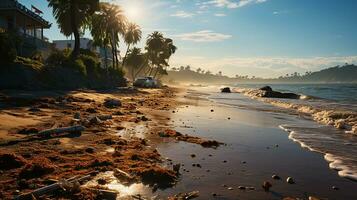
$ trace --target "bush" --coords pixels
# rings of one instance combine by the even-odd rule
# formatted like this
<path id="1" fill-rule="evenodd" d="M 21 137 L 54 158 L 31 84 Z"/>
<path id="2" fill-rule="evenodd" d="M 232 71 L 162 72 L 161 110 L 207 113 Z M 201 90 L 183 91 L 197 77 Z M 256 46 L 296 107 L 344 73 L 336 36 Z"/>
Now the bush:
<path id="1" fill-rule="evenodd" d="M 7 33 L 0 33 L 0 63 L 2 63 L 6 64 L 14 62 L 14 61 L 16 58 L 17 54 L 16 47 L 16 43 L 17 39 L 15 37 L 17 36 L 12 36 L 11 34 Z"/>

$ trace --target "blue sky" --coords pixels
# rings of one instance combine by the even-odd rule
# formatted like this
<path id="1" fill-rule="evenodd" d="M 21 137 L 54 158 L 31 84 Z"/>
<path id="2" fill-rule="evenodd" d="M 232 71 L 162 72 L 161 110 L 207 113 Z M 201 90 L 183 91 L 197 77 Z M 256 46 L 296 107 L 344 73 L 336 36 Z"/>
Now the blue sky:
<path id="1" fill-rule="evenodd" d="M 167 37 L 173 38 L 179 49 L 170 62 L 173 66 L 190 65 L 196 68 L 200 67 L 213 72 L 221 70 L 227 75 L 252 75 L 264 77 L 273 77 L 286 74 L 286 73 L 312 71 L 346 62 L 351 63 L 357 63 L 357 14 L 357 1 L 352 0 L 221 0 L 106 0 L 118 4 L 128 11 L 129 18 L 139 24 L 143 30 L 145 39 L 147 34 L 156 30 L 163 32 Z M 18 0 L 29 7 L 33 4 L 45 12 L 43 17 L 53 23 L 52 28 L 44 33 L 52 40 L 66 38 L 58 32 L 57 24 L 52 16 L 52 9 L 47 7 L 47 0 Z"/>

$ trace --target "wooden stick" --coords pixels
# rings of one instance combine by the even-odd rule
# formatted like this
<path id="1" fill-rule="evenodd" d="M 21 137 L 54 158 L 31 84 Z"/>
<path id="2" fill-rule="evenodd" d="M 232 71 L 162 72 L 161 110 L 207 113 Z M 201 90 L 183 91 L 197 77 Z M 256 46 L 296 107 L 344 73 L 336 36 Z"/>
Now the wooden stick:
<path id="1" fill-rule="evenodd" d="M 85 127 L 80 125 L 76 125 L 76 126 L 67 127 L 59 128 L 50 129 L 41 131 L 37 134 L 40 136 L 48 136 L 52 134 L 58 134 L 66 132 L 70 133 L 73 132 L 80 132 L 85 130 Z"/>

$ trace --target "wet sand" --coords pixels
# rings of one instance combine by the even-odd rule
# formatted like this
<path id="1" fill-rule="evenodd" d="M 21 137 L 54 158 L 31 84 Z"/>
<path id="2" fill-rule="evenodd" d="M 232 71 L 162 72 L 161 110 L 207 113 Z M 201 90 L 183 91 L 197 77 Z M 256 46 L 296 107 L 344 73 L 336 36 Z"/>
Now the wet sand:
<path id="1" fill-rule="evenodd" d="M 78 91 L 50 97 L 56 99 L 55 103 L 48 100 L 39 100 L 19 106 L 8 106 L 1 110 L 0 116 L 6 117 L 9 112 L 32 116 L 25 119 L 38 119 L 27 124 L 15 123 L 10 127 L 2 123 L 2 130 L 8 131 L 5 140 L 23 139 L 24 135 L 15 133 L 23 128 L 35 127 L 41 130 L 53 127 L 73 125 L 77 121 L 72 119 L 79 112 L 84 120 L 94 115 L 112 115 L 112 119 L 89 125 L 80 135 L 70 135 L 5 145 L 3 138 L 0 153 L 15 155 L 21 166 L 9 169 L 1 169 L 0 180 L 0 194 L 2 199 L 10 199 L 19 194 L 29 192 L 55 181 L 79 175 L 93 175 L 88 182 L 83 182 L 80 192 L 56 193 L 53 197 L 67 199 L 94 199 L 98 197 L 98 191 L 111 190 L 118 193 L 118 199 L 166 199 L 179 193 L 199 191 L 199 199 L 281 199 L 288 197 L 308 199 L 309 195 L 325 199 L 356 199 L 355 189 L 356 183 L 338 176 L 336 171 L 330 170 L 322 155 L 303 149 L 296 143 L 288 139 L 288 134 L 278 127 L 282 122 L 293 119 L 278 113 L 268 113 L 239 109 L 210 102 L 202 98 L 203 93 L 193 92 L 187 93 L 183 90 L 165 88 L 158 90 L 96 92 L 90 91 Z M 102 106 L 106 98 L 120 99 L 122 105 L 117 108 L 109 109 Z M 217 140 L 225 145 L 203 147 L 202 143 Z M 33 177 L 27 175 L 33 171 L 33 166 L 40 166 L 41 174 Z M 264 191 L 261 186 L 264 181 L 268 181 L 273 185 L 269 192 Z M 28 109 L 36 105 L 44 105 L 40 112 L 29 113 Z M 290 175 L 297 184 L 288 184 L 285 180 Z M 272 174 L 279 175 L 283 180 L 272 180 Z M 174 164 L 181 164 L 179 174 L 175 171 Z M 90 113 L 88 108 L 93 108 L 99 113 Z M 336 186 L 340 190 L 333 190 L 331 186 Z M 128 176 L 117 170 L 123 170 Z"/>
<path id="2" fill-rule="evenodd" d="M 331 170 L 324 159 L 323 154 L 312 152 L 289 139 L 288 133 L 279 128 L 280 124 L 296 120 L 298 116 L 288 116 L 283 113 L 273 113 L 249 110 L 214 103 L 197 97 L 200 93 L 193 92 L 189 98 L 191 103 L 188 107 L 182 105 L 172 116 L 172 123 L 179 132 L 192 134 L 196 136 L 218 140 L 227 144 L 216 149 L 205 149 L 195 145 L 179 142 L 174 144 L 162 143 L 157 144 L 160 152 L 165 156 L 184 165 L 184 171 L 179 183 L 174 188 L 159 192 L 165 195 L 179 192 L 200 191 L 200 199 L 281 199 L 288 197 L 307 199 L 312 196 L 322 199 L 357 199 L 356 187 L 357 183 L 345 178 L 339 177 L 337 171 Z M 270 192 L 263 191 L 262 185 L 264 181 L 269 181 L 272 185 Z M 296 184 L 290 184 L 286 182 L 287 177 L 292 177 Z M 280 176 L 281 180 L 272 179 L 273 174 Z M 239 189 L 239 186 L 244 186 L 245 190 Z M 305 123 L 313 123 L 307 119 Z M 336 191 L 333 186 L 340 189 Z M 202 167 L 196 167 L 198 163 Z M 195 153 L 195 157 L 190 156 Z"/>

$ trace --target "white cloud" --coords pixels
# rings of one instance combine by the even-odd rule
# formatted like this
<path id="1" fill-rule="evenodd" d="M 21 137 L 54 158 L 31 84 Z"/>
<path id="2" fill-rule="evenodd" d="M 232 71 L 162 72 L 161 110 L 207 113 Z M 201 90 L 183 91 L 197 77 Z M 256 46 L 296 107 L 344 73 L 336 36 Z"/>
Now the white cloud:
<path id="1" fill-rule="evenodd" d="M 266 77 L 264 78 L 282 76 L 286 74 L 290 74 L 296 72 L 303 74 L 307 71 L 317 71 L 326 68 L 344 64 L 345 63 L 357 64 L 357 56 L 344 56 L 322 57 L 306 57 L 300 58 L 278 57 L 247 57 L 243 58 L 237 57 L 215 58 L 198 56 L 179 56 L 174 55 L 172 63 L 176 66 L 191 64 L 190 65 L 197 68 L 199 67 L 214 72 L 222 71 L 229 76 L 233 76 L 237 74 L 261 77 Z"/>
<path id="2" fill-rule="evenodd" d="M 223 17 L 228 16 L 226 14 L 222 13 L 218 13 L 214 14 L 214 16 L 219 17 Z"/>
<path id="3" fill-rule="evenodd" d="M 193 17 L 194 15 L 195 14 L 184 11 L 178 11 L 170 16 L 172 16 L 172 17 L 187 18 Z"/>
<path id="4" fill-rule="evenodd" d="M 182 40 L 188 41 L 199 42 L 213 42 L 222 41 L 231 38 L 232 36 L 230 35 L 219 33 L 214 32 L 210 30 L 203 30 L 201 31 L 189 33 L 186 33 L 174 36 Z"/>
<path id="5" fill-rule="evenodd" d="M 196 5 L 203 6 L 212 5 L 218 7 L 227 8 L 231 9 L 243 7 L 247 5 L 254 4 L 258 4 L 266 2 L 268 0 L 238 0 L 240 1 L 234 0 L 208 0 L 210 1 L 201 2 Z"/>

